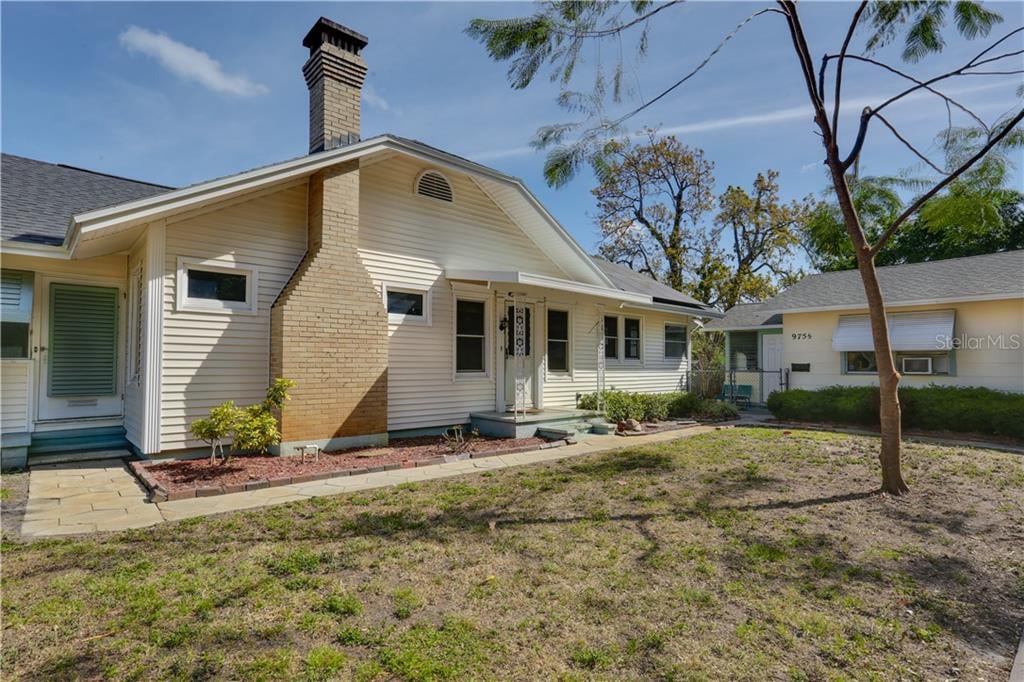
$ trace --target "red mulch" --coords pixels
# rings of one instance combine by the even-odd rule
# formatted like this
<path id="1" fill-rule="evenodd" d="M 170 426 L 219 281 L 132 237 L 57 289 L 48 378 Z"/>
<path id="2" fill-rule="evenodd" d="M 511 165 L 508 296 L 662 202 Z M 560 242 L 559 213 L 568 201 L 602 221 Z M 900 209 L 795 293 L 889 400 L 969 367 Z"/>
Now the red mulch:
<path id="1" fill-rule="evenodd" d="M 318 463 L 309 455 L 304 464 L 299 456 L 235 455 L 225 463 L 219 461 L 211 466 L 208 458 L 176 461 L 147 465 L 146 470 L 165 490 L 172 491 L 211 486 L 242 484 L 252 481 L 276 479 L 308 474 L 371 468 L 433 459 L 454 453 L 440 438 L 432 436 L 391 440 L 388 446 L 375 448 L 367 447 L 321 453 Z M 540 445 L 547 442 L 540 438 L 472 438 L 461 453 L 481 453 Z"/>

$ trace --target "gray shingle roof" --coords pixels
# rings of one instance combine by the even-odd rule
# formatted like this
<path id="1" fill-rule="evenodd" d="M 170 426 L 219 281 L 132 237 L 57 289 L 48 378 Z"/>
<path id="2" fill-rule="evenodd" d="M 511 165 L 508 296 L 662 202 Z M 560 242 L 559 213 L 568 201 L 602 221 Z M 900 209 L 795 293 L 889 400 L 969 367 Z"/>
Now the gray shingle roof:
<path id="1" fill-rule="evenodd" d="M 748 304 L 739 304 L 730 309 L 723 319 L 713 320 L 705 325 L 706 330 L 769 328 L 782 325 L 782 315 L 773 312 L 767 303 L 752 303 Z"/>
<path id="2" fill-rule="evenodd" d="M 712 311 L 710 306 L 653 279 L 646 275 L 637 272 L 625 266 L 611 262 L 595 256 L 590 257 L 597 266 L 612 282 L 620 290 L 648 295 L 655 299 L 655 301 Z"/>
<path id="3" fill-rule="evenodd" d="M 2 240 L 59 246 L 64 240 L 71 218 L 75 214 L 165 192 L 173 188 L 118 177 L 73 167 L 45 162 L 3 153 L 0 159 L 0 236 Z"/>
<path id="4" fill-rule="evenodd" d="M 1004 252 L 922 263 L 880 267 L 877 271 L 884 298 L 888 306 L 929 301 L 1018 297 L 1024 298 L 1024 249 Z M 725 318 L 709 324 L 707 328 L 730 329 L 750 326 L 749 320 L 766 312 L 812 309 L 854 309 L 867 307 L 861 278 L 857 270 L 809 275 L 759 306 L 756 314 L 746 309 L 750 306 L 737 306 L 727 312 Z"/>

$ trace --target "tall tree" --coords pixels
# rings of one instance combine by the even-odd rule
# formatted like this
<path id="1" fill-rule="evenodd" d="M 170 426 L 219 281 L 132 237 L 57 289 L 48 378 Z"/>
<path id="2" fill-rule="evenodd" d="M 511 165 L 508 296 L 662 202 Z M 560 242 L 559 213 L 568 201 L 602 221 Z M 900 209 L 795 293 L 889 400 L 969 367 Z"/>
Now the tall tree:
<path id="1" fill-rule="evenodd" d="M 647 130 L 641 143 L 625 139 L 609 141 L 591 160 L 599 184 L 591 191 L 596 198 L 599 212 L 598 221 L 603 237 L 601 254 L 616 262 L 625 263 L 679 290 L 683 289 L 687 257 L 704 215 L 713 206 L 713 164 L 705 159 L 702 150 L 688 148 L 672 136 L 659 137 L 654 130 Z"/>
<path id="2" fill-rule="evenodd" d="M 627 4 L 594 1 L 545 3 L 531 17 L 472 21 L 467 32 L 482 42 L 493 59 L 510 60 L 509 81 L 514 88 L 526 88 L 546 63 L 565 90 L 560 101 L 572 110 L 585 112 L 585 120 L 541 128 L 536 143 L 551 148 L 544 169 L 549 184 L 560 185 L 615 131 L 620 130 L 634 115 L 656 104 L 704 69 L 721 49 L 748 23 L 766 15 L 780 18 L 785 30 L 780 38 L 791 45 L 796 61 L 798 82 L 806 92 L 823 146 L 825 162 L 865 291 L 878 370 L 880 401 L 882 490 L 901 495 L 909 490 L 902 476 L 899 379 L 890 345 L 885 305 L 875 268 L 875 257 L 926 201 L 939 194 L 977 163 L 1024 119 L 1024 109 L 989 125 L 967 107 L 941 90 L 953 78 L 1022 73 L 1017 62 L 1004 62 L 1023 53 L 1004 44 L 1023 30 L 1021 26 L 993 41 L 962 66 L 933 76 L 919 77 L 874 57 L 875 51 L 902 37 L 902 61 L 913 64 L 945 49 L 945 28 L 950 23 L 964 39 L 985 38 L 1003 17 L 972 0 L 863 0 L 855 5 L 841 46 L 814 59 L 795 0 L 780 0 L 775 5 L 756 10 L 723 39 L 709 55 L 670 84 L 613 119 L 604 115 L 608 83 L 600 74 L 591 94 L 575 93 L 568 89 L 585 43 L 612 41 L 621 46 L 628 31 L 639 31 L 638 52 L 643 55 L 647 47 L 647 27 L 680 2 L 653 3 L 647 0 L 635 0 Z M 984 144 L 885 225 L 876 239 L 870 239 L 862 225 L 847 178 L 848 171 L 859 160 L 869 128 L 883 126 L 918 158 L 927 158 L 902 135 L 890 119 L 891 106 L 913 94 L 933 96 L 945 110 L 967 113 L 986 131 Z M 878 105 L 863 108 L 853 140 L 845 150 L 839 129 L 844 71 L 852 63 L 881 70 L 907 81 L 906 87 L 888 97 L 880 96 Z M 618 60 L 612 77 L 611 100 L 621 101 L 622 58 Z M 867 32 L 864 53 L 854 55 L 849 48 L 858 29 Z"/>

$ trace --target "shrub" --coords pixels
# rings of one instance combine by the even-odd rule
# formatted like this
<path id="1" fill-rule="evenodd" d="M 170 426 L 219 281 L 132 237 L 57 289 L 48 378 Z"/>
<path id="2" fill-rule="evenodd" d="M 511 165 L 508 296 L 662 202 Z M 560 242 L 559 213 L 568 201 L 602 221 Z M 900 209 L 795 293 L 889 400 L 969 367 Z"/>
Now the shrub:
<path id="1" fill-rule="evenodd" d="M 739 418 L 739 412 L 735 405 L 727 402 L 715 400 L 700 400 L 692 415 L 701 420 L 708 421 L 724 421 Z"/>
<path id="2" fill-rule="evenodd" d="M 236 451 L 264 453 L 272 446 L 279 443 L 281 439 L 275 412 L 280 409 L 288 398 L 288 392 L 295 384 L 290 380 L 278 378 L 268 387 L 265 398 L 262 402 L 243 409 L 236 407 L 233 401 L 228 401 L 211 409 L 208 417 L 194 421 L 190 427 L 192 434 L 197 438 L 211 445 L 211 464 L 219 447 L 223 458 L 223 441 L 233 434 L 232 445 Z"/>
<path id="3" fill-rule="evenodd" d="M 665 393 L 633 393 L 611 389 L 602 393 L 606 417 L 613 422 L 624 421 L 631 418 L 640 421 L 659 421 L 671 418 L 682 418 L 694 416 L 703 404 L 711 401 L 702 401 L 695 395 L 681 391 Z M 598 396 L 596 392 L 582 395 L 577 406 L 585 410 L 596 410 L 598 406 Z"/>
<path id="4" fill-rule="evenodd" d="M 904 428 L 969 432 L 1024 438 L 1024 395 L 1012 394 L 979 387 L 959 387 L 930 385 L 925 387 L 900 387 L 899 393 L 902 410 L 902 424 Z M 877 426 L 879 422 L 879 393 L 877 387 L 853 387 L 834 386 L 812 391 L 797 389 L 773 393 L 767 401 L 768 408 L 777 419 Z"/>

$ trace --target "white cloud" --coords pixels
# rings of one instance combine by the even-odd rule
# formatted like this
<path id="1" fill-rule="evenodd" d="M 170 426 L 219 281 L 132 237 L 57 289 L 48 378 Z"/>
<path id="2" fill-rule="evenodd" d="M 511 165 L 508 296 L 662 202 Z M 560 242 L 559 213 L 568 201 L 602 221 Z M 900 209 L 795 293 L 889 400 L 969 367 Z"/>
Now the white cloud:
<path id="1" fill-rule="evenodd" d="M 372 107 L 386 112 L 391 109 L 390 103 L 376 92 L 370 84 L 366 84 L 362 91 L 362 100 Z"/>
<path id="2" fill-rule="evenodd" d="M 267 94 L 270 90 L 266 86 L 252 81 L 243 76 L 225 73 L 220 63 L 204 52 L 177 41 L 162 33 L 155 33 L 134 25 L 129 27 L 120 34 L 119 39 L 123 46 L 133 52 L 138 52 L 154 58 L 166 69 L 182 79 L 195 81 L 213 91 L 245 97 Z"/>

